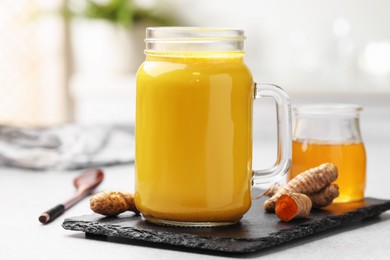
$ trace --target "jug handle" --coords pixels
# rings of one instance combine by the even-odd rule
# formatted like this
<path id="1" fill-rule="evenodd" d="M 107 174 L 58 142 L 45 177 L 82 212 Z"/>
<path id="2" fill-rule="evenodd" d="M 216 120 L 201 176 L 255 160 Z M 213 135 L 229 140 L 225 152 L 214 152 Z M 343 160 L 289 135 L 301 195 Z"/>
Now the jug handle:
<path id="1" fill-rule="evenodd" d="M 264 184 L 274 182 L 276 181 L 286 174 L 289 170 L 291 165 L 292 147 L 292 130 L 291 107 L 290 99 L 285 91 L 279 86 L 271 84 L 260 84 L 254 83 L 254 98 L 271 97 L 275 100 L 276 105 L 277 127 L 277 141 L 278 145 L 277 154 L 277 159 L 275 163 L 271 168 L 262 170 L 253 170 L 252 185 Z"/>

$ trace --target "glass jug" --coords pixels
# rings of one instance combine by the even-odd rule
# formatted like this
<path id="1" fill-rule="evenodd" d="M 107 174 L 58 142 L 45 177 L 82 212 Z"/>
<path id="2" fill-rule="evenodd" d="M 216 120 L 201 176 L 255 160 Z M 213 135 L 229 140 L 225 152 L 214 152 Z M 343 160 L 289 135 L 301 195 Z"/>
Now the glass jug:
<path id="1" fill-rule="evenodd" d="M 291 121 L 290 102 L 286 93 L 276 85 L 254 84 L 250 71 L 244 62 L 243 42 L 245 38 L 242 30 L 232 29 L 182 27 L 153 27 L 146 30 L 146 59 L 137 72 L 136 85 L 136 145 L 135 166 L 136 176 L 135 199 L 137 207 L 146 220 L 159 224 L 182 226 L 216 226 L 237 223 L 250 208 L 252 184 L 272 182 L 288 171 L 291 161 Z M 273 97 L 276 102 L 278 121 L 279 160 L 272 169 L 256 171 L 252 170 L 252 105 L 254 98 Z"/>
<path id="2" fill-rule="evenodd" d="M 364 194 L 366 175 L 366 157 L 365 150 L 360 131 L 359 118 L 359 113 L 362 109 L 361 106 L 349 104 L 320 104 L 316 105 L 305 105 L 294 107 L 293 155 L 291 169 L 289 173 L 289 179 L 310 168 L 315 167 L 323 163 L 329 162 L 335 164 L 338 169 L 338 177 L 335 183 L 339 185 L 339 197 L 334 200 L 334 202 L 345 202 L 358 201 L 364 199 Z"/>

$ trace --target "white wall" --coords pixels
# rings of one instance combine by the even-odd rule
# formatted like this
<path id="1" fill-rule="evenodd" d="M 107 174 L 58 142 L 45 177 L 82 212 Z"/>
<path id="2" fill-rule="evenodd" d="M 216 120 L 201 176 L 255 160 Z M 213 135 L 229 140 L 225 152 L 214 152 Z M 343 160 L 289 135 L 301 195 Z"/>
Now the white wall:
<path id="1" fill-rule="evenodd" d="M 196 26 L 236 27 L 244 29 L 247 37 L 246 44 L 246 59 L 257 81 L 279 84 L 289 91 L 333 91 L 390 92 L 390 1 L 384 0 L 345 0 L 341 1 L 333 0 L 324 1 L 316 0 L 275 0 L 271 1 L 259 0 L 255 1 L 251 0 L 230 1 L 224 0 L 162 0 L 146 2 L 154 2 L 168 11 L 175 14 L 185 25 Z"/>
<path id="2" fill-rule="evenodd" d="M 237 1 L 225 0 L 136 0 L 145 7 L 156 6 L 162 12 L 172 13 L 182 22 L 177 25 L 200 26 L 232 27 L 245 29 L 247 38 L 245 46 L 247 63 L 250 67 L 257 82 L 280 84 L 289 93 L 293 104 L 305 102 L 344 102 L 355 103 L 371 106 L 378 103 L 382 107 L 390 102 L 390 14 L 390 0 L 330 0 L 326 1 L 314 0 L 243 0 Z M 116 71 L 112 63 L 113 58 L 119 56 L 132 62 L 140 63 L 137 58 L 129 56 L 115 44 L 104 45 L 104 38 L 114 43 L 118 41 L 113 35 L 95 27 L 96 33 L 90 28 L 79 33 L 73 28 L 73 43 L 78 43 L 76 35 L 81 35 L 89 51 L 81 50 L 74 60 L 76 62 L 89 53 L 94 57 L 85 67 L 92 71 L 87 72 L 76 65 L 70 86 L 75 102 L 75 121 L 82 123 L 107 122 L 134 122 L 135 101 L 135 91 L 134 72 Z M 274 125 L 271 121 L 261 132 L 255 132 L 255 137 L 275 134 Z M 263 117 L 268 111 L 273 111 L 274 107 L 272 102 L 260 101 L 262 109 L 257 109 Z M 143 29 L 134 36 L 143 43 Z M 142 55 L 142 45 L 135 53 Z M 112 113 L 112 111 L 127 111 L 123 113 Z M 269 120 L 275 119 L 272 113 Z M 113 55 L 119 53 L 124 55 Z M 94 23 L 98 21 L 88 21 Z"/>

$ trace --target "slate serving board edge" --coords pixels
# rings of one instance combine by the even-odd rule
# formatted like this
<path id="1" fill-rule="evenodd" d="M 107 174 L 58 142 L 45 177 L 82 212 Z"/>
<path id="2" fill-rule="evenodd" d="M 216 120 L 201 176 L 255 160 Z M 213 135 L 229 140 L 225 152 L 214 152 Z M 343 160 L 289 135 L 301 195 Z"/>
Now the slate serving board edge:
<path id="1" fill-rule="evenodd" d="M 253 252 L 268 248 L 311 235 L 342 226 L 349 225 L 380 214 L 389 209 L 390 209 L 390 201 L 379 199 L 380 203 L 357 209 L 353 211 L 337 215 L 330 215 L 326 216 L 296 225 L 292 228 L 288 228 L 259 237 L 255 238 L 231 238 L 207 236 L 202 236 L 185 233 L 177 233 L 161 230 L 159 226 L 155 229 L 151 228 L 139 228 L 132 226 L 124 227 L 108 221 L 101 222 L 97 221 L 91 221 L 91 216 L 83 216 L 65 219 L 62 225 L 64 229 L 85 232 L 89 234 L 101 235 L 109 237 L 116 237 L 148 242 L 157 243 L 190 248 L 196 248 L 229 253 L 246 253 Z M 140 216 L 129 216 L 133 219 L 139 217 L 139 221 L 143 221 Z"/>

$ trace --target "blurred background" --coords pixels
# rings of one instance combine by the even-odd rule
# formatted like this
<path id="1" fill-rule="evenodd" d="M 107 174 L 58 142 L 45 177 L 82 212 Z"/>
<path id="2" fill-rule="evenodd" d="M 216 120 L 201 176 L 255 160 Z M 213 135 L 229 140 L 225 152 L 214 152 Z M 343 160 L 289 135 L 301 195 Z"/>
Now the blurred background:
<path id="1" fill-rule="evenodd" d="M 245 43 L 246 59 L 256 81 L 267 83 L 271 82 L 280 85 L 290 94 L 293 102 L 327 101 L 364 103 L 366 99 L 373 103 L 390 104 L 390 18 L 388 14 L 390 2 L 385 0 L 335 1 L 304 0 L 290 1 L 286 0 L 260 1 L 243 0 L 239 1 L 210 0 L 205 1 L 170 0 L 1 0 L 0 5 L 0 125 L 47 126 L 71 122 L 83 124 L 98 123 L 134 123 L 135 85 L 134 81 L 136 70 L 143 60 L 145 27 L 167 25 L 233 27 L 244 29 L 247 39 Z"/>

